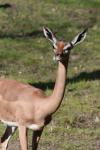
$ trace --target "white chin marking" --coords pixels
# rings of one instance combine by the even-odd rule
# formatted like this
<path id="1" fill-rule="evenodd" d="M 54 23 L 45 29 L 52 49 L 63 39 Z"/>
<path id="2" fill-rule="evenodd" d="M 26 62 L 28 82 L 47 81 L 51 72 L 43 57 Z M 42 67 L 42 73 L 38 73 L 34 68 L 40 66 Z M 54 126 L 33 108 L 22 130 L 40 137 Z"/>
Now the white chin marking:
<path id="1" fill-rule="evenodd" d="M 56 60 L 59 61 L 62 59 L 58 56 L 56 56 Z"/>
<path id="2" fill-rule="evenodd" d="M 58 57 L 54 56 L 53 59 L 55 61 L 60 61 L 61 60 L 60 57 Z"/>
<path id="3" fill-rule="evenodd" d="M 61 57 L 60 56 L 56 56 L 56 54 L 53 58 L 54 61 L 60 61 L 61 59 Z"/>

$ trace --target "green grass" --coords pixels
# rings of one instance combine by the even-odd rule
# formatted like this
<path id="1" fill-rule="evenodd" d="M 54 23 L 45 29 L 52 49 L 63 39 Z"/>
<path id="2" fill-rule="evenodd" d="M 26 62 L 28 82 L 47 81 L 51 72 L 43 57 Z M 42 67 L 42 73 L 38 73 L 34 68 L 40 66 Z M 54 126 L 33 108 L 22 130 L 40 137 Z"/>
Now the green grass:
<path id="1" fill-rule="evenodd" d="M 42 31 L 42 26 L 47 26 L 55 32 L 58 39 L 64 39 L 66 42 L 71 40 L 76 34 L 84 29 L 84 28 L 89 27 L 89 31 L 86 40 L 81 44 L 74 49 L 71 54 L 68 73 L 68 82 L 66 88 L 64 99 L 61 106 L 59 110 L 54 114 L 52 122 L 45 128 L 42 138 L 40 142 L 39 149 L 42 150 L 46 149 L 48 150 L 52 149 L 61 150 L 98 150 L 100 145 L 100 121 L 96 121 L 98 117 L 100 120 L 100 64 L 100 39 L 100 0 L 46 0 L 42 1 L 32 0 L 12 0 L 11 2 L 7 0 L 1 0 L 0 3 L 0 78 L 12 78 L 26 83 L 30 83 L 41 88 L 45 90 L 48 95 L 52 92 L 56 76 L 57 64 L 53 60 L 53 53 L 52 48 L 50 44 L 44 37 Z M 19 145 L 17 140 L 18 138 L 18 132 L 11 141 L 12 149 L 14 144 Z M 29 134 L 29 147 L 31 150 L 31 131 Z M 0 123 L 0 134 L 4 133 L 3 132 L 4 127 Z M 5 8 L 5 3 L 11 4 L 11 7 Z M 18 147 L 15 149 L 19 149 Z"/>

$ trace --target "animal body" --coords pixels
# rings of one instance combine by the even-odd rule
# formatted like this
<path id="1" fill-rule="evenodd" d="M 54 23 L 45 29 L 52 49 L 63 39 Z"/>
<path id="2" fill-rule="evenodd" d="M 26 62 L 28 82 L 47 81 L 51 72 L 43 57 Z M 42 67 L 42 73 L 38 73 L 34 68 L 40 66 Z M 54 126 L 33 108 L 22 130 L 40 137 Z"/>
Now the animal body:
<path id="1" fill-rule="evenodd" d="M 26 150 L 28 149 L 27 142 L 27 129 L 32 129 L 34 132 L 32 140 L 32 148 L 33 150 L 37 150 L 39 141 L 42 133 L 45 126 L 46 125 L 50 122 L 52 114 L 58 109 L 62 101 L 64 94 L 65 87 L 65 83 L 67 78 L 67 72 L 69 59 L 70 51 L 74 46 L 84 40 L 86 36 L 86 31 L 88 30 L 85 30 L 77 35 L 72 41 L 67 43 L 67 44 L 62 41 L 58 41 L 54 34 L 53 33 L 49 28 L 43 28 L 43 31 L 45 36 L 52 44 L 54 48 L 54 52 L 55 60 L 56 60 L 58 64 L 58 68 L 55 85 L 52 94 L 49 96 L 45 96 L 44 92 L 40 89 L 38 89 L 28 84 L 26 84 L 13 80 L 3 79 L 5 80 L 0 80 L 0 119 L 3 123 L 7 125 L 6 129 L 2 137 L 1 138 L 0 147 L 1 145 L 1 150 L 6 150 L 8 145 L 8 143 L 11 137 L 18 127 L 19 132 L 19 136 L 21 148 L 21 150 Z"/>

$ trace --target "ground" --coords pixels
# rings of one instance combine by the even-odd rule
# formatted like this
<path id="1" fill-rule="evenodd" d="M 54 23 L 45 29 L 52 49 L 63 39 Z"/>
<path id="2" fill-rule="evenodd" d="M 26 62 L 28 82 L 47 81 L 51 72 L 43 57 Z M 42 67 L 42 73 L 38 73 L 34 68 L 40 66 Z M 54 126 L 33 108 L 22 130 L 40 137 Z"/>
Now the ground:
<path id="1" fill-rule="evenodd" d="M 59 39 L 64 39 L 66 42 L 72 40 L 75 35 L 79 32 L 88 27 L 89 29 L 87 37 L 85 41 L 74 49 L 71 54 L 68 73 L 68 78 L 66 84 L 66 89 L 64 99 L 59 110 L 53 115 L 53 120 L 45 129 L 39 146 L 39 150 L 85 150 L 100 150 L 100 82 L 100 15 L 100 0 L 56 0 L 41 0 L 43 1 L 35 0 L 11 0 L 13 1 L 5 0 L 1 0 L 0 3 L 0 78 L 9 78 L 18 80 L 35 86 L 40 88 L 44 90 L 47 95 L 51 94 L 52 92 L 56 76 L 57 63 L 53 61 L 53 57 L 54 53 L 50 44 L 44 37 L 42 31 L 42 26 L 47 26 L 53 30 L 58 38 Z M 18 137 L 18 131 L 12 139 L 9 144 L 9 150 L 20 149 Z M 31 149 L 31 139 L 32 133 L 30 130 L 29 135 L 29 149 Z M 2 134 L 4 129 L 3 124 L 0 124 L 0 135 Z"/>

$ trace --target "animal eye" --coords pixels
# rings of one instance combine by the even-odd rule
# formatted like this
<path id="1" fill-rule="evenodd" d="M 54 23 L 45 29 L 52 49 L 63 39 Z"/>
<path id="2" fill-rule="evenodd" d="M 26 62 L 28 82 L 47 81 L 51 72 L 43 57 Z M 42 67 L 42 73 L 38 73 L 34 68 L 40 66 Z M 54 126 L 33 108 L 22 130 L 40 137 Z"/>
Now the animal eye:
<path id="1" fill-rule="evenodd" d="M 70 45 L 69 48 L 68 46 L 66 50 L 70 50 L 71 49 Z"/>

